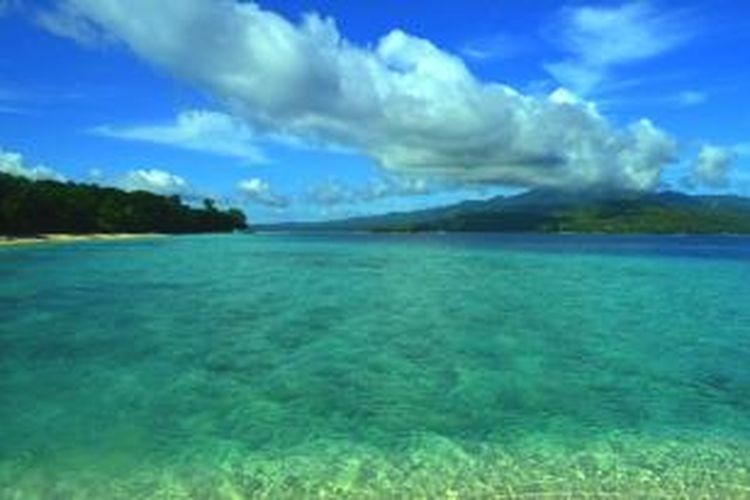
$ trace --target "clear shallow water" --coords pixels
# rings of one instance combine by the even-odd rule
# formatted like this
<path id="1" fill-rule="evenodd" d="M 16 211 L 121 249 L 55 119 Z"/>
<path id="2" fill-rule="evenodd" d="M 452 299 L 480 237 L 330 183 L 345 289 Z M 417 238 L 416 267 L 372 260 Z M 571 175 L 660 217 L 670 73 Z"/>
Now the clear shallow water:
<path id="1" fill-rule="evenodd" d="M 739 238 L 497 236 L 254 235 L 167 238 L 156 240 L 0 249 L 0 498 L 64 498 L 419 497 L 520 497 L 618 494 L 627 497 L 687 496 L 750 497 L 750 240 Z"/>

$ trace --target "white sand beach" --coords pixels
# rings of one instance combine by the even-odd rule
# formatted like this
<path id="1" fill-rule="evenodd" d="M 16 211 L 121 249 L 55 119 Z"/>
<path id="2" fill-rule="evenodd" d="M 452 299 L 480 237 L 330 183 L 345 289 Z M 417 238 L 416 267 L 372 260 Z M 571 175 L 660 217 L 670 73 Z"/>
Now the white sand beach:
<path id="1" fill-rule="evenodd" d="M 19 237 L 11 236 L 4 236 L 0 235 L 0 246 L 11 246 L 35 244 L 46 243 L 67 243 L 85 241 L 111 241 L 154 238 L 163 237 L 167 235 L 159 233 L 103 233 L 81 234 L 65 234 L 44 234 L 33 236 L 23 236 Z"/>

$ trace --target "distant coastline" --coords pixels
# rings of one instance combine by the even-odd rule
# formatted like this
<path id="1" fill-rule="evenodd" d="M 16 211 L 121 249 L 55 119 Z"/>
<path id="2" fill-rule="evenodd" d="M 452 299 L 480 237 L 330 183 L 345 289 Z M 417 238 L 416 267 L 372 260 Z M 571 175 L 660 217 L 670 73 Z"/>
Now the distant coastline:
<path id="1" fill-rule="evenodd" d="M 534 190 L 510 197 L 499 196 L 485 200 L 465 201 L 457 204 L 408 212 L 400 212 L 330 221 L 255 225 L 253 229 L 262 232 L 365 232 L 391 234 L 430 233 L 502 233 L 545 234 L 682 235 L 750 235 L 750 198 L 735 196 L 705 196 L 666 191 L 651 193 L 627 191 L 574 191 Z"/>
<path id="2" fill-rule="evenodd" d="M 160 233 L 93 233 L 91 234 L 43 234 L 31 236 L 4 236 L 0 235 L 0 247 L 17 246 L 21 246 L 44 243 L 70 243 L 86 241 L 115 241 L 160 238 L 168 235 Z"/>

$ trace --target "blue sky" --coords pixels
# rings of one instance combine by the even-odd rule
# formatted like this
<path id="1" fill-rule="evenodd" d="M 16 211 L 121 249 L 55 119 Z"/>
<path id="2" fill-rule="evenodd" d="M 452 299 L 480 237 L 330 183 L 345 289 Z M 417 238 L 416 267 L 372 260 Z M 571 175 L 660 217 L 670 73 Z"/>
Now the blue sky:
<path id="1" fill-rule="evenodd" d="M 427 206 L 537 187 L 585 189 L 600 186 L 633 189 L 679 189 L 697 192 L 731 192 L 750 195 L 750 69 L 750 4 L 733 0 L 663 2 L 459 1 L 266 1 L 240 4 L 227 0 L 67 0 L 56 2 L 0 0 L 0 168 L 33 177 L 56 177 L 194 197 L 212 196 L 243 207 L 255 221 L 326 218 Z"/>

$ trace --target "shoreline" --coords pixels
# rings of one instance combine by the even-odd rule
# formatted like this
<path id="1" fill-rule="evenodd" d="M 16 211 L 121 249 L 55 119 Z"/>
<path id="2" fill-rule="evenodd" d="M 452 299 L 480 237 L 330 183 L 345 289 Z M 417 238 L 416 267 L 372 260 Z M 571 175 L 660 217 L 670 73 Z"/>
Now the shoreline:
<path id="1" fill-rule="evenodd" d="M 6 236 L 0 235 L 0 247 L 29 245 L 33 244 L 50 243 L 69 243 L 89 241 L 117 241 L 166 237 L 166 234 L 158 233 L 99 233 L 83 234 L 61 233 L 53 234 L 42 234 L 34 236 Z"/>

